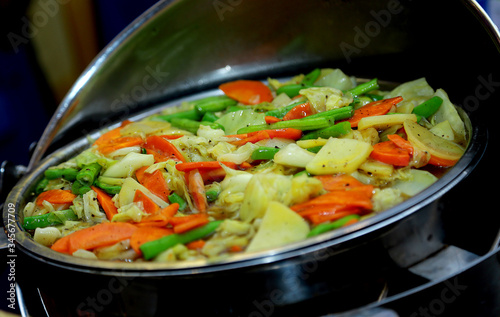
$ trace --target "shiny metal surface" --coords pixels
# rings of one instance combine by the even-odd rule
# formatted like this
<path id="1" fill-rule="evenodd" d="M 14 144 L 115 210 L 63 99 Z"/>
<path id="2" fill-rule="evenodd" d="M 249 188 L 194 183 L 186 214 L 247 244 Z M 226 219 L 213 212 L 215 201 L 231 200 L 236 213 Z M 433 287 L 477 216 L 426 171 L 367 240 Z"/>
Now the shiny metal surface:
<path id="1" fill-rule="evenodd" d="M 89 144 L 84 137 L 90 132 L 160 105 L 167 105 L 179 98 L 209 91 L 223 81 L 239 78 L 263 79 L 267 76 L 287 76 L 316 66 L 337 67 L 352 75 L 400 82 L 425 76 L 430 83 L 442 87 L 460 104 L 471 120 L 472 138 L 466 154 L 452 170 L 427 190 L 397 207 L 349 228 L 272 251 L 243 255 L 215 264 L 174 264 L 167 269 L 156 263 L 111 263 L 77 259 L 53 252 L 34 243 L 19 227 L 20 215 L 16 217 L 17 243 L 26 263 L 33 263 L 52 274 L 39 276 L 28 267 L 21 283 L 39 289 L 43 296 L 54 298 L 61 294 L 70 294 L 51 309 L 72 313 L 92 310 L 103 315 L 157 316 L 167 313 L 164 298 L 173 298 L 187 309 L 199 313 L 216 302 L 213 315 L 264 315 L 272 308 L 272 316 L 312 316 L 307 309 L 327 298 L 321 307 L 324 313 L 345 311 L 362 307 L 373 308 L 383 304 L 396 311 L 413 311 L 393 303 L 439 284 L 453 277 L 442 273 L 430 280 L 411 273 L 408 269 L 450 245 L 475 255 L 450 274 L 471 270 L 483 260 L 493 263 L 499 247 L 500 216 L 491 210 L 477 207 L 477 197 L 495 197 L 494 189 L 477 186 L 489 172 L 494 156 L 491 149 L 499 142 L 494 119 L 498 113 L 500 77 L 499 33 L 475 1 L 386 1 L 378 0 L 326 1 L 218 1 L 186 0 L 171 3 L 161 2 L 139 18 L 102 52 L 83 74 L 63 101 L 39 143 L 29 167 L 29 172 L 10 193 L 7 202 L 15 205 L 18 213 L 29 198 L 29 193 L 45 168 L 69 157 Z M 195 288 L 205 296 L 197 307 L 189 307 L 189 299 L 177 295 Z M 106 291 L 114 296 L 99 310 L 90 307 L 87 298 L 97 297 Z M 470 209 L 481 219 L 489 219 L 478 226 L 470 226 Z M 88 288 L 75 290 L 68 280 L 86 284 Z M 462 64 L 449 57 L 459 53 Z M 8 210 L 4 208 L 4 222 L 8 224 Z M 377 302 L 388 286 L 389 293 Z M 123 287 L 116 294 L 117 280 Z M 224 294 L 226 302 L 220 302 L 220 294 Z"/>

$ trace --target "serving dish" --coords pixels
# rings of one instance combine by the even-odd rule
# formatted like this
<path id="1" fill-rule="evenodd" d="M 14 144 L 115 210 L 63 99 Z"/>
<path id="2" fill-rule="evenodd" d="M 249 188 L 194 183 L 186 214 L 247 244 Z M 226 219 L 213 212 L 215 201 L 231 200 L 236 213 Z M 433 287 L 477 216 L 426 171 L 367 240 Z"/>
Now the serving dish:
<path id="1" fill-rule="evenodd" d="M 491 146 L 497 139 L 497 132 L 491 129 L 495 110 L 491 105 L 498 101 L 497 84 L 498 33 L 474 1 L 432 3 L 436 10 L 428 10 L 432 2 L 358 1 L 265 2 L 261 1 L 225 3 L 198 1 L 194 4 L 178 1 L 172 3 L 160 2 L 140 17 L 119 35 L 94 61 L 75 84 L 61 104 L 42 137 L 28 168 L 29 172 L 12 190 L 5 204 L 4 217 L 7 233 L 11 222 L 16 234 L 16 250 L 24 260 L 19 262 L 19 285 L 41 297 L 49 316 L 85 314 L 153 316 L 172 311 L 221 315 L 239 315 L 264 314 L 306 316 L 315 302 L 330 298 L 331 305 L 314 314 L 346 311 L 374 303 L 388 302 L 399 294 L 439 283 L 481 259 L 498 252 L 499 216 L 488 209 L 478 209 L 474 201 L 456 199 L 464 196 L 492 198 L 492 188 L 475 187 L 490 165 Z M 244 77 L 258 80 L 260 74 L 287 76 L 310 67 L 333 63 L 348 73 L 367 78 L 376 77 L 402 82 L 422 74 L 432 83 L 437 82 L 458 99 L 471 120 L 472 136 L 468 150 L 456 166 L 439 181 L 417 196 L 390 210 L 356 226 L 279 249 L 240 257 L 214 264 L 176 264 L 166 269 L 153 263 L 111 263 L 71 259 L 42 248 L 27 237 L 19 225 L 19 211 L 27 200 L 31 188 L 46 167 L 69 157 L 88 144 L 85 135 L 125 118 L 144 115 L 159 105 L 173 104 L 182 96 L 200 97 L 223 81 Z M 408 269 L 447 248 L 450 244 L 473 255 L 474 261 L 465 261 L 455 268 L 432 277 L 412 272 Z M 473 209 L 481 216 L 492 220 L 479 227 L 468 226 L 467 211 Z M 457 72 L 457 65 L 450 57 L 451 51 L 459 51 L 472 66 L 460 67 L 460 76 L 451 75 Z M 458 45 L 464 34 L 470 34 L 470 45 Z M 192 305 L 192 291 L 205 296 Z M 440 13 L 445 10 L 457 13 L 444 19 Z M 167 297 L 177 304 L 174 309 L 164 301 Z M 462 235 L 465 230 L 476 239 L 467 239 Z M 8 210 L 16 210 L 16 222 L 12 222 L 12 213 Z M 434 24 L 422 24 L 423 17 Z"/>

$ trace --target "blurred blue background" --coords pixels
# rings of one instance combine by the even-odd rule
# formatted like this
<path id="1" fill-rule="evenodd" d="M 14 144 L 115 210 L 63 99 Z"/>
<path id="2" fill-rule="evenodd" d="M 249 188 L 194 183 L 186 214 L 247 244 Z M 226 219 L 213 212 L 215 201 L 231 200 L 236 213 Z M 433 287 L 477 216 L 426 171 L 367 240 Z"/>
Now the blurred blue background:
<path id="1" fill-rule="evenodd" d="M 7 160 L 17 164 L 28 165 L 30 145 L 39 139 L 52 114 L 66 91 L 95 55 L 121 31 L 139 15 L 157 2 L 157 0 L 94 0 L 52 1 L 38 2 L 26 0 L 0 0 L 0 162 Z M 66 65 L 61 61 L 60 65 L 51 64 L 50 56 L 54 56 L 62 50 L 73 51 L 86 54 L 80 54 L 83 58 L 70 60 Z M 67 33 L 60 33 L 72 40 L 85 37 L 85 47 L 64 39 L 58 40 L 49 37 L 59 35 L 51 31 L 51 28 L 61 29 L 61 20 Z M 71 15 L 83 7 L 87 13 L 87 19 L 78 21 Z M 54 72 L 64 72 L 64 67 L 72 71 L 61 80 Z M 89 30 L 89 34 L 78 34 L 80 29 Z M 82 27 L 71 25 L 80 23 Z M 45 59 L 46 65 L 41 64 Z"/>

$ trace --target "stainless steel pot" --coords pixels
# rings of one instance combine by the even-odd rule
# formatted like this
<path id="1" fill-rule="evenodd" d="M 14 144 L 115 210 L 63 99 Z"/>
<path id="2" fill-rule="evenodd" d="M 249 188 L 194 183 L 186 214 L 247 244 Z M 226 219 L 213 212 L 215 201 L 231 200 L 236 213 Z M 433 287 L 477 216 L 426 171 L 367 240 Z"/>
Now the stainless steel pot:
<path id="1" fill-rule="evenodd" d="M 52 316 L 80 315 L 101 316 L 157 316 L 171 313 L 200 314 L 214 316 L 316 316 L 336 312 L 387 307 L 398 313 L 412 315 L 420 306 L 390 304 L 426 289 L 431 289 L 479 263 L 493 263 L 488 267 L 498 273 L 498 251 L 499 214 L 492 209 L 480 207 L 479 202 L 493 202 L 495 189 L 482 179 L 490 175 L 498 132 L 492 127 L 498 111 L 494 106 L 500 101 L 499 34 L 475 1 L 299 1 L 191 0 L 159 3 L 143 14 L 106 47 L 76 82 L 54 115 L 38 144 L 26 174 L 11 191 L 4 205 L 4 223 L 7 234 L 14 232 L 17 272 L 16 278 L 30 309 Z M 78 259 L 54 252 L 33 242 L 20 227 L 21 211 L 34 185 L 48 166 L 67 159 L 88 145 L 87 134 L 127 118 L 138 118 L 183 99 L 209 94 L 221 82 L 237 78 L 263 79 L 267 76 L 288 76 L 317 66 L 338 67 L 353 75 L 401 82 L 425 76 L 432 86 L 444 88 L 469 116 L 471 140 L 465 156 L 443 178 L 417 196 L 381 214 L 348 228 L 268 252 L 241 255 L 218 263 L 184 263 L 167 266 L 156 263 L 114 263 Z M 500 301 L 493 297 L 489 302 L 493 312 Z M 31 299 L 34 295 L 44 303 L 43 308 Z"/>

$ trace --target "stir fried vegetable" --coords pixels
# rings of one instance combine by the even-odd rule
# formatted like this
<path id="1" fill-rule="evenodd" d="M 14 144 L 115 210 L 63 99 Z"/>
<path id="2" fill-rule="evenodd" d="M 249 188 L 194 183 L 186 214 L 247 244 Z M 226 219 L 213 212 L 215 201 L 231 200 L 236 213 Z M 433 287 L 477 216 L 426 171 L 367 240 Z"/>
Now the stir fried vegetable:
<path id="1" fill-rule="evenodd" d="M 355 224 L 394 206 L 426 189 L 458 161 L 464 153 L 468 137 L 464 123 L 443 89 L 434 90 L 423 78 L 402 84 L 390 91 L 381 90 L 377 79 L 359 83 L 338 69 L 315 69 L 307 74 L 299 74 L 286 83 L 270 78 L 267 85 L 261 81 L 239 80 L 222 84 L 219 95 L 184 103 L 137 122 L 124 121 L 120 127 L 103 133 L 89 148 L 70 160 L 47 169 L 34 190 L 34 200 L 24 208 L 24 229 L 33 235 L 34 240 L 60 253 L 106 260 L 181 261 L 195 259 L 216 259 L 236 253 L 267 250 L 311 238 Z"/>

